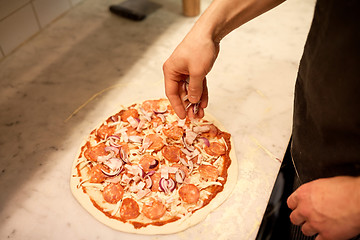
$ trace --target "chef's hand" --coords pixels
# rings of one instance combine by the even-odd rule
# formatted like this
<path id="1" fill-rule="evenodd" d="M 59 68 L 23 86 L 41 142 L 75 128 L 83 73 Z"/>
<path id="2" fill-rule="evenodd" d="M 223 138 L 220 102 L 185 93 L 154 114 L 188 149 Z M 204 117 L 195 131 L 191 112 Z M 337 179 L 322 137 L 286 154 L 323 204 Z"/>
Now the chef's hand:
<path id="1" fill-rule="evenodd" d="M 302 225 L 302 231 L 305 235 L 310 236 L 317 234 L 316 240 L 336 240 L 349 239 L 360 234 L 360 177 L 351 177 L 339 176 L 341 177 L 326 178 L 313 181 L 300 186 L 287 200 L 288 207 L 293 210 L 290 217 L 291 222 L 296 225 Z"/>
<path id="2" fill-rule="evenodd" d="M 203 117 L 204 113 L 203 109 L 207 107 L 208 101 L 208 93 L 206 81 L 206 76 L 211 69 L 217 57 L 219 50 L 219 44 L 214 42 L 209 36 L 207 39 L 206 35 L 201 35 L 201 31 L 193 29 L 178 46 L 164 64 L 163 69 L 165 81 L 165 93 L 178 116 L 182 119 L 188 114 L 190 118 L 197 117 Z M 193 108 L 189 108 L 186 114 L 185 107 L 189 102 L 196 103 L 200 102 L 198 114 L 194 116 Z M 189 85 L 186 93 L 185 88 L 185 80 L 189 77 Z M 187 93 L 188 97 L 188 100 L 186 104 L 184 103 L 183 98 Z"/>

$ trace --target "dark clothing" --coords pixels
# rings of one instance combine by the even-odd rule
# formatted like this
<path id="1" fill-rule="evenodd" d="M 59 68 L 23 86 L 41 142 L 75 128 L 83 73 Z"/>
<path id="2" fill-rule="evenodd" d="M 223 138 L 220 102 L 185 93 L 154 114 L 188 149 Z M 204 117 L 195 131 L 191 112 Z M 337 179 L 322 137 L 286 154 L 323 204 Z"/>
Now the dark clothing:
<path id="1" fill-rule="evenodd" d="M 360 0 L 318 0 L 315 9 L 314 17 L 300 64 L 295 91 L 295 98 L 293 128 L 292 156 L 302 184 L 316 179 L 343 175 L 360 176 L 360 170 Z"/>
<path id="2" fill-rule="evenodd" d="M 291 145 L 291 157 L 288 149 L 286 153 L 256 240 L 273 240 L 278 239 L 301 240 L 314 239 L 315 237 L 306 237 L 301 232 L 301 227 L 292 225 L 289 220 L 290 210 L 287 206 L 286 201 L 290 194 L 301 184 L 317 179 L 343 175 L 354 176 L 360 176 L 360 0 L 318 0 L 315 9 L 314 17 L 300 64 L 295 90 L 293 129 Z M 360 240 L 360 235 L 353 239 Z"/>

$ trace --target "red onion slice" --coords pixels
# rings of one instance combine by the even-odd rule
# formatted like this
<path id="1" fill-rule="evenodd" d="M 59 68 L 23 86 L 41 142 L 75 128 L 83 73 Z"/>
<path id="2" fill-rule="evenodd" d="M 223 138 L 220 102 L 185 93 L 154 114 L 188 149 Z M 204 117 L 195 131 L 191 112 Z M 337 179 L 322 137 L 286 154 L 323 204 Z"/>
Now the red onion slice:
<path id="1" fill-rule="evenodd" d="M 136 129 L 139 123 L 136 119 L 131 116 L 130 115 L 127 119 L 131 126 Z"/>
<path id="2" fill-rule="evenodd" d="M 171 192 L 175 189 L 176 185 L 176 183 L 171 179 L 169 179 L 161 178 L 159 182 L 159 186 L 160 190 L 164 192 L 166 194 L 170 193 Z"/>
<path id="3" fill-rule="evenodd" d="M 105 146 L 105 151 L 109 152 L 113 152 L 115 156 L 116 155 L 119 153 L 119 149 L 116 147 L 111 146 L 107 146 L 106 148 Z"/>
<path id="4" fill-rule="evenodd" d="M 184 180 L 186 176 L 184 171 L 180 169 L 178 169 L 178 170 L 175 174 L 175 180 L 179 183 L 183 183 Z"/>
<path id="5" fill-rule="evenodd" d="M 206 146 L 209 147 L 210 147 L 210 143 L 208 139 L 204 137 L 200 137 L 199 139 L 201 139 Z"/>
<path id="6" fill-rule="evenodd" d="M 121 168 L 114 170 L 116 171 L 108 172 L 104 171 L 106 170 L 101 169 L 102 172 L 106 175 L 110 177 L 116 176 L 122 172 L 123 168 L 124 167 L 119 167 Z"/>
<path id="7" fill-rule="evenodd" d="M 153 182 L 149 175 L 146 175 L 145 178 L 145 185 L 146 183 L 145 187 L 149 189 L 150 188 L 152 187 L 153 183 Z"/>
<path id="8" fill-rule="evenodd" d="M 105 162 L 104 161 L 104 165 L 108 166 L 109 168 L 113 170 L 121 168 L 123 165 L 123 161 L 121 159 L 117 158 L 112 158 L 110 159 Z"/>
<path id="9" fill-rule="evenodd" d="M 149 169 L 153 169 L 157 167 L 159 163 L 159 161 L 155 159 L 154 160 L 149 166 Z"/>
<path id="10" fill-rule="evenodd" d="M 167 108 L 163 109 L 165 110 L 157 110 L 153 112 L 156 114 L 163 114 L 167 112 Z"/>

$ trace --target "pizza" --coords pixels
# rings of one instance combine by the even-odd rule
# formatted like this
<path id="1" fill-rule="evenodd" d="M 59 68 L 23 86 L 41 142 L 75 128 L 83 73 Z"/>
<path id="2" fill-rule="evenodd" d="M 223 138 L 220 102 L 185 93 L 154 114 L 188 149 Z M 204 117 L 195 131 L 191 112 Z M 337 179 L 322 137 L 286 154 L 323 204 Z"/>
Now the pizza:
<path id="1" fill-rule="evenodd" d="M 167 99 L 155 99 L 136 103 L 122 109 L 108 118 L 90 133 L 82 144 L 72 167 L 71 180 L 71 189 L 74 196 L 86 210 L 101 222 L 119 231 L 143 234 L 165 234 L 179 232 L 203 220 L 208 214 L 222 203 L 230 194 L 236 182 L 237 176 L 237 163 L 230 134 L 223 129 L 218 122 L 208 114 L 202 119 L 179 119 Z"/>

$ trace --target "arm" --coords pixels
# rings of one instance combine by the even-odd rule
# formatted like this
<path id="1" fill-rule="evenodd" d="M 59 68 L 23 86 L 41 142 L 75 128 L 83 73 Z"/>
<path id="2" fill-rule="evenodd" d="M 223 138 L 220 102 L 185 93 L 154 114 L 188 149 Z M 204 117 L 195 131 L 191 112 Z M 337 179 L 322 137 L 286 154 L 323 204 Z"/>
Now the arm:
<path id="1" fill-rule="evenodd" d="M 360 234 L 360 177 L 355 177 L 339 176 L 341 177 L 326 178 L 313 181 L 305 184 L 300 187 L 289 197 L 287 201 L 289 208 L 293 210 L 290 217 L 291 222 L 296 225 L 302 225 L 302 230 L 304 234 L 310 236 L 319 233 L 315 240 L 328 240 L 337 239 L 335 240 L 349 239 Z"/>
<path id="2" fill-rule="evenodd" d="M 165 91 L 175 111 L 180 118 L 185 118 L 186 114 L 182 99 L 186 94 L 183 86 L 184 80 L 189 77 L 188 96 L 190 102 L 196 103 L 201 100 L 199 117 L 203 117 L 203 110 L 207 105 L 208 99 L 206 81 L 206 76 L 211 69 L 216 59 L 219 52 L 219 44 L 222 38 L 238 27 L 281 3 L 285 0 L 214 0 L 201 16 L 181 43 L 177 47 L 169 58 L 164 64 L 163 68 L 165 81 Z"/>

